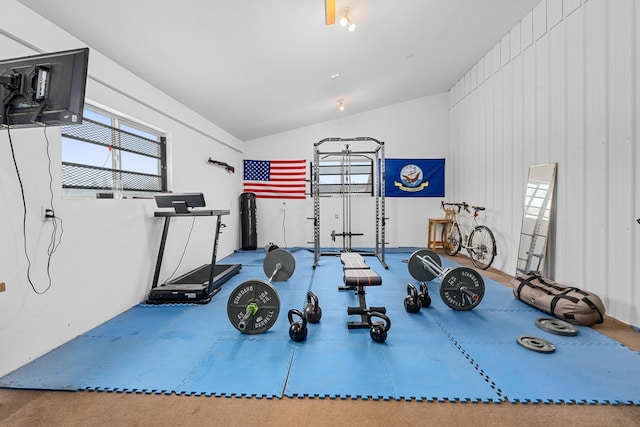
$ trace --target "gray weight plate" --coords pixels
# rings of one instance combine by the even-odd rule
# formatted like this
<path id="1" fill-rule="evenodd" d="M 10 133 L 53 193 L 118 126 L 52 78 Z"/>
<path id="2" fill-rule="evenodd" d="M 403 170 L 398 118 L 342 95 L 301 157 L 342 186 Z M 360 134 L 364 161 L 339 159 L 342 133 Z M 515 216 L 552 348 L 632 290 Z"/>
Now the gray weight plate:
<path id="1" fill-rule="evenodd" d="M 552 333 L 557 335 L 568 336 L 574 336 L 578 335 L 578 329 L 570 323 L 558 319 L 552 318 L 538 318 L 535 323 L 537 327 L 547 332 Z"/>
<path id="2" fill-rule="evenodd" d="M 538 337 L 526 336 L 519 336 L 516 340 L 519 344 L 526 348 L 537 352 L 546 353 L 551 353 L 555 351 L 555 345 L 548 341 Z"/>
<path id="3" fill-rule="evenodd" d="M 482 276 L 473 269 L 466 267 L 458 267 L 449 271 L 442 279 L 440 287 L 440 295 L 445 304 L 454 310 L 461 311 L 471 310 L 481 303 L 485 290 L 485 286 Z"/>
<path id="4" fill-rule="evenodd" d="M 421 249 L 414 252 L 411 256 L 408 262 L 408 269 L 411 276 L 416 280 L 423 282 L 428 282 L 436 278 L 438 275 L 434 274 L 427 268 L 422 260 L 418 258 L 418 256 L 423 257 L 429 256 L 441 269 L 442 263 L 438 254 L 428 249 Z"/>
<path id="5" fill-rule="evenodd" d="M 266 281 L 254 279 L 246 281 L 237 286 L 232 292 L 228 300 L 227 307 L 228 317 L 232 325 L 241 332 L 247 334 L 259 334 L 265 332 L 274 325 L 278 317 L 280 310 L 280 301 L 279 296 L 275 288 Z M 251 303 L 257 306 L 255 313 L 244 322 L 242 322 L 248 307 Z"/>
<path id="6" fill-rule="evenodd" d="M 284 249 L 278 248 L 269 252 L 265 258 L 263 264 L 263 270 L 268 279 L 273 273 L 276 268 L 277 264 L 282 265 L 280 269 L 271 280 L 275 282 L 288 280 L 293 274 L 295 270 L 296 264 L 294 256 L 288 251 Z"/>

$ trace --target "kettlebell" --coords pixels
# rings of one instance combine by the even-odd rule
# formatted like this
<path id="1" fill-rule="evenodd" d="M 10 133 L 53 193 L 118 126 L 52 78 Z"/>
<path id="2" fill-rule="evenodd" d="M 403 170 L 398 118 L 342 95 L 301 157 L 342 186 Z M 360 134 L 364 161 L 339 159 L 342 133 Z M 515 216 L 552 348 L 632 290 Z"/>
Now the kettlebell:
<path id="1" fill-rule="evenodd" d="M 423 308 L 426 308 L 430 306 L 431 302 L 431 298 L 428 292 L 428 287 L 423 281 L 420 286 L 420 292 L 418 296 Z"/>
<path id="2" fill-rule="evenodd" d="M 289 333 L 290 338 L 295 342 L 300 342 L 305 340 L 307 336 L 308 332 L 307 325 L 307 321 L 305 317 L 301 311 L 296 309 L 290 309 L 288 313 L 288 319 L 290 324 Z M 298 321 L 294 321 L 293 317 L 294 315 L 299 317 L 302 320 Z"/>
<path id="3" fill-rule="evenodd" d="M 308 291 L 307 296 L 307 301 L 304 312 L 305 317 L 308 322 L 314 324 L 319 322 L 322 316 L 322 310 L 319 305 L 318 298 L 312 291 Z"/>
<path id="4" fill-rule="evenodd" d="M 416 287 L 411 284 L 407 284 L 407 295 L 404 300 L 404 306 L 406 311 L 410 313 L 418 313 L 422 307 L 422 303 L 417 290 Z"/>
<path id="5" fill-rule="evenodd" d="M 373 341 L 377 343 L 381 343 L 385 342 L 388 334 L 387 333 L 391 326 L 391 322 L 389 318 L 385 314 L 378 312 L 370 312 L 367 316 L 367 321 L 370 328 L 370 335 Z M 383 321 L 373 321 L 372 318 L 379 318 Z"/>
<path id="6" fill-rule="evenodd" d="M 271 242 L 269 242 L 265 247 L 264 249 L 266 254 L 268 254 L 272 251 L 276 249 L 279 249 L 279 246 Z"/>

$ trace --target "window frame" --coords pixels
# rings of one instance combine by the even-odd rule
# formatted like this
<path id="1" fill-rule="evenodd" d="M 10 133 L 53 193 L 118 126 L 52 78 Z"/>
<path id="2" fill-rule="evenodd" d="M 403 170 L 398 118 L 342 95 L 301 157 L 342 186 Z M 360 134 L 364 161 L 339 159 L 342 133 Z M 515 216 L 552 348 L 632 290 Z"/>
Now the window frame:
<path id="1" fill-rule="evenodd" d="M 64 139 L 82 143 L 110 148 L 111 167 L 85 163 L 78 163 L 65 160 L 63 147 L 61 151 L 62 189 L 64 197 L 93 198 L 130 198 L 149 197 L 156 193 L 168 190 L 167 149 L 167 133 L 151 127 L 135 119 L 107 109 L 85 103 L 85 111 L 91 112 L 87 116 L 97 115 L 110 125 L 85 117 L 83 123 L 72 128 L 61 127 L 62 146 L 66 145 Z M 140 156 L 156 160 L 157 170 L 156 174 L 134 170 L 126 170 L 122 168 L 123 152 L 135 156 Z M 84 124 L 104 132 L 102 136 L 83 138 L 76 127 Z M 124 148 L 122 144 L 123 139 L 141 144 L 141 149 Z M 82 176 L 89 174 L 93 177 L 94 183 L 81 182 Z M 136 188 L 134 183 L 143 184 Z M 105 131 L 109 133 L 109 137 L 104 136 Z"/>
<path id="2" fill-rule="evenodd" d="M 351 158 L 347 163 L 344 158 L 336 157 L 320 160 L 318 166 L 318 192 L 320 197 L 341 197 L 348 193 L 355 196 L 374 196 L 374 159 L 363 155 L 361 160 L 354 160 Z M 331 170 L 339 168 L 339 173 L 332 173 Z M 339 178 L 339 182 L 335 182 L 337 179 L 329 179 L 329 177 Z M 313 162 L 310 169 L 314 171 L 313 166 Z M 367 169 L 364 174 L 363 169 Z"/>

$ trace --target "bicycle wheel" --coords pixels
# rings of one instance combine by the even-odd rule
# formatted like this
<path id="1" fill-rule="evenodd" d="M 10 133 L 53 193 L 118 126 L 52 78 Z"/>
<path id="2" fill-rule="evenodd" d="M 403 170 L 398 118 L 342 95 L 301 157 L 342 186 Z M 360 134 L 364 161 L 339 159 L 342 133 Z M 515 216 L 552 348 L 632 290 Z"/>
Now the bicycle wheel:
<path id="1" fill-rule="evenodd" d="M 459 252 L 461 248 L 462 242 L 460 230 L 458 225 L 454 223 L 449 223 L 443 228 L 442 235 L 443 249 L 448 255 L 453 256 Z"/>
<path id="2" fill-rule="evenodd" d="M 467 248 L 472 262 L 477 268 L 485 270 L 491 266 L 496 254 L 496 248 L 495 239 L 490 229 L 485 226 L 477 226 L 472 231 L 469 237 L 469 243 Z"/>

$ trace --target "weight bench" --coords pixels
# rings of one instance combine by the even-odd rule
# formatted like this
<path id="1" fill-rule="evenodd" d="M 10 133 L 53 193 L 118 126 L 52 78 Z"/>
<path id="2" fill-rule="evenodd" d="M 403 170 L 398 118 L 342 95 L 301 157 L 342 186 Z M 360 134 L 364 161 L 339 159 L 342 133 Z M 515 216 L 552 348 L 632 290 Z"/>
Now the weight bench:
<path id="1" fill-rule="evenodd" d="M 351 307 L 346 308 L 348 315 L 358 315 L 362 318 L 358 322 L 349 321 L 347 324 L 349 329 L 364 328 L 370 328 L 371 325 L 369 317 L 371 313 L 376 312 L 382 314 L 386 313 L 386 307 L 367 307 L 365 287 L 372 286 L 378 286 L 382 285 L 382 279 L 380 275 L 366 265 L 364 259 L 361 255 L 353 253 L 344 253 L 340 255 L 343 266 L 343 278 L 344 286 L 340 286 L 338 290 L 356 290 L 356 295 L 358 296 L 359 306 Z"/>

